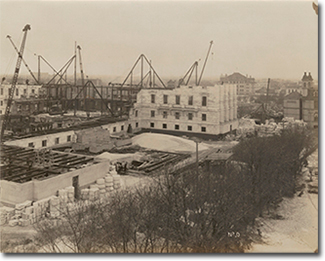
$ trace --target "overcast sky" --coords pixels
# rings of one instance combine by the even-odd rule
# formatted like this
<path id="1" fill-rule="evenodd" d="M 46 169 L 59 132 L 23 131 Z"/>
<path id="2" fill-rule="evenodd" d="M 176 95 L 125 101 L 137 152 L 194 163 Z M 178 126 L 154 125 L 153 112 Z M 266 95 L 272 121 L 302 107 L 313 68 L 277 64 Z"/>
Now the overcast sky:
<path id="1" fill-rule="evenodd" d="M 196 1 L 192 2 L 110 2 L 106 1 L 94 2 L 57 2 L 40 1 L 32 2 L 1 1 L 0 58 L 0 74 L 12 74 L 17 57 L 11 44 L 6 36 L 11 35 L 14 42 L 19 45 L 22 38 L 22 29 L 28 22 L 32 29 L 28 33 L 24 57 L 33 71 L 37 71 L 37 58 L 34 53 L 43 55 L 57 70 L 74 54 L 74 46 L 75 40 L 81 46 L 84 70 L 87 75 L 104 75 L 125 77 L 139 55 L 143 53 L 150 59 L 158 73 L 163 77 L 173 76 L 178 77 L 183 75 L 195 60 L 202 59 L 201 67 L 211 40 L 214 42 L 205 73 L 206 77 L 218 77 L 222 74 L 238 71 L 256 78 L 273 78 L 300 79 L 304 71 L 309 71 L 317 79 L 318 57 L 318 17 L 312 8 L 312 1 L 278 2 L 279 1 L 261 2 L 252 1 L 228 2 L 213 1 L 205 2 Z M 46 65 L 42 64 L 42 72 L 52 72 Z M 28 73 L 23 64 L 21 73 Z"/>

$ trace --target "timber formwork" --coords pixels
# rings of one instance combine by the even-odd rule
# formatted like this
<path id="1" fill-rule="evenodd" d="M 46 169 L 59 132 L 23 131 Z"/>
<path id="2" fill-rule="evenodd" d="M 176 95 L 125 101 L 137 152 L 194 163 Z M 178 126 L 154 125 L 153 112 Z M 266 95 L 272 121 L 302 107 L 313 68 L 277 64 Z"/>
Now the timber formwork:
<path id="1" fill-rule="evenodd" d="M 23 148 L 12 146 L 2 145 L 0 150 L 1 158 L 0 176 L 1 180 L 5 180 L 19 183 L 23 183 L 35 179 L 41 179 L 52 176 L 59 175 L 68 171 L 72 168 L 76 169 L 87 163 L 95 164 L 93 157 L 83 156 L 47 150 L 42 151 L 28 148 Z"/>

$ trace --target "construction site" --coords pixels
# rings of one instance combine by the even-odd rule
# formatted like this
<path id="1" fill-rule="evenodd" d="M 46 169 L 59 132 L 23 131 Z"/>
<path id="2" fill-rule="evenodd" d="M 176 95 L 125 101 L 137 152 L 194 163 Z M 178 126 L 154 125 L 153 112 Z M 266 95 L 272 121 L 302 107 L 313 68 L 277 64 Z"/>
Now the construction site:
<path id="1" fill-rule="evenodd" d="M 11 82 L 3 78 L 1 84 L 1 181 L 1 224 L 28 226 L 47 216 L 54 218 L 58 216 L 57 204 L 74 204 L 80 200 L 94 201 L 107 199 L 115 190 L 126 189 L 145 183 L 150 183 L 150 179 L 168 168 L 171 173 L 181 172 L 199 165 L 209 168 L 214 164 L 222 164 L 231 158 L 231 149 L 237 142 L 218 141 L 227 134 L 234 133 L 238 125 L 235 86 L 219 84 L 212 86 L 201 86 L 201 81 L 213 42 L 211 41 L 201 73 L 198 75 L 198 62 L 194 63 L 175 87 L 167 86 L 153 67 L 151 60 L 141 53 L 122 83 L 110 83 L 105 86 L 96 86 L 92 80 L 85 79 L 80 46 L 75 44 L 75 54 L 57 71 L 42 55 L 38 56 L 38 72 L 36 77 L 23 57 L 28 32 L 32 26 L 26 25 L 23 29 L 23 36 L 19 49 L 11 38 L 7 36 L 18 55 L 13 77 Z M 47 83 L 41 77 L 42 73 L 39 67 L 42 61 L 53 70 L 53 76 Z M 34 82 L 19 83 L 19 73 L 23 62 Z M 74 75 L 68 75 L 69 66 L 74 66 Z M 81 79 L 77 79 L 77 69 L 79 65 Z"/>
<path id="2" fill-rule="evenodd" d="M 173 176 L 191 170 L 205 169 L 209 171 L 232 160 L 232 150 L 239 140 L 251 136 L 270 136 L 279 134 L 283 129 L 292 126 L 305 126 L 304 122 L 287 119 L 283 121 L 266 118 L 266 105 L 262 104 L 261 122 L 246 116 L 238 120 L 236 84 L 220 82 L 214 85 L 202 85 L 202 78 L 213 44 L 211 40 L 200 74 L 197 60 L 174 87 L 166 85 L 152 65 L 152 61 L 142 54 L 138 58 L 127 75 L 123 82 L 97 86 L 92 80 L 86 79 L 82 64 L 81 47 L 76 44 L 74 55 L 57 71 L 42 55 L 38 56 L 39 67 L 37 78 L 23 57 L 26 40 L 30 25 L 23 27 L 23 36 L 19 51 L 9 35 L 8 37 L 18 56 L 13 78 L 10 83 L 3 79 L 1 85 L 1 150 L 0 183 L 1 225 L 13 227 L 18 225 L 26 227 L 46 218 L 57 219 L 66 208 L 73 209 L 81 202 L 95 202 L 109 200 L 112 194 L 120 190 L 131 190 L 136 187 L 150 184 L 154 178 L 167 171 Z M 34 81 L 19 85 L 19 74 L 22 62 L 26 67 Z M 53 77 L 46 83 L 41 77 L 40 62 L 45 62 L 53 71 Z M 68 75 L 69 66 L 74 66 L 74 75 Z M 77 79 L 77 69 L 79 65 L 81 79 Z"/>
<path id="3" fill-rule="evenodd" d="M 1 2 L 0 120 L 0 253 L 209 253 L 318 252 L 318 124 L 317 15 L 309 3 L 271 3 L 257 4 L 247 1 L 235 3 L 221 2 L 93 2 L 27 2 L 11 3 Z"/>

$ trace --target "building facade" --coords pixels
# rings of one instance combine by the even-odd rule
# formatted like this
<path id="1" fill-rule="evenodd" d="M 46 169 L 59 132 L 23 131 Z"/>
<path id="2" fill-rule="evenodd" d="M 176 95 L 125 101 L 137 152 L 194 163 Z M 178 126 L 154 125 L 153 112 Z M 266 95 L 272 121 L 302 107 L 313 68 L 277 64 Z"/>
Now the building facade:
<path id="1" fill-rule="evenodd" d="M 43 95 L 43 90 L 41 85 L 28 85 L 24 84 L 22 85 L 16 85 L 15 94 L 14 92 L 13 101 L 14 101 L 12 105 L 11 111 L 14 115 L 22 112 L 27 111 L 32 113 L 38 105 L 36 101 Z M 4 115 L 9 95 L 10 90 L 12 85 L 7 84 L 0 84 L 0 115 Z M 35 101 L 32 104 L 31 101 Z"/>
<path id="2" fill-rule="evenodd" d="M 142 89 L 138 94 L 137 101 L 130 113 L 130 122 L 135 129 L 142 129 L 180 135 L 202 134 L 204 136 L 224 134 L 230 132 L 238 127 L 237 112 L 236 84 L 218 84 L 214 86 L 180 86 L 179 88 L 167 89 Z"/>
<path id="3" fill-rule="evenodd" d="M 305 72 L 302 78 L 301 83 L 302 86 L 299 93 L 299 91 L 292 92 L 284 97 L 284 117 L 290 117 L 296 120 L 302 120 L 306 122 L 310 127 L 318 127 L 318 86 L 313 85 L 313 79 L 310 73 L 308 74 Z"/>
<path id="4" fill-rule="evenodd" d="M 256 85 L 255 79 L 250 76 L 248 78 L 248 75 L 245 76 L 237 72 L 232 73 L 234 74 L 228 75 L 226 74 L 224 77 L 223 74 L 220 78 L 220 82 L 222 83 L 231 84 L 235 84 L 236 86 L 236 90 L 237 98 L 240 100 L 244 101 L 249 97 L 255 93 L 255 83 Z"/>

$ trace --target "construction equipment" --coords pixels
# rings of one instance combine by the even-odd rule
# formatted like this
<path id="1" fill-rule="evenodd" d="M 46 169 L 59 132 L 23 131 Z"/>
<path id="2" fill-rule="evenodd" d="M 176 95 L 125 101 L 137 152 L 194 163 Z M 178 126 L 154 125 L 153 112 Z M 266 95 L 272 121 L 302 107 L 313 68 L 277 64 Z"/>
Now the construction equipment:
<path id="1" fill-rule="evenodd" d="M 253 118 L 262 120 L 261 121 L 261 123 L 265 123 L 265 120 L 268 119 L 272 118 L 276 121 L 278 121 L 282 119 L 283 115 L 281 115 L 281 113 L 276 112 L 280 109 L 273 103 L 273 104 L 269 102 L 269 92 L 270 82 L 270 78 L 268 78 L 268 80 L 266 90 L 266 97 L 264 102 L 262 101 L 260 105 L 254 110 L 248 115 Z M 247 115 L 245 115 L 244 117 L 249 116 Z"/>
<path id="2" fill-rule="evenodd" d="M 129 73 L 121 85 L 121 91 L 123 86 L 125 86 L 127 81 L 130 79 L 130 86 L 134 86 L 138 87 L 143 88 L 143 83 L 146 77 L 149 75 L 153 77 L 153 80 L 151 81 L 150 82 L 151 87 L 155 88 L 157 86 L 155 83 L 155 78 L 156 76 L 158 80 L 164 89 L 166 86 L 153 67 L 151 63 L 144 54 L 141 54 L 138 58 L 135 63 L 131 69 Z M 138 84 L 134 84 L 133 80 L 133 76 L 134 70 L 137 65 L 140 61 L 140 70 L 141 76 L 140 81 Z M 150 71 L 144 76 L 144 63 L 145 61 L 148 67 L 149 67 Z"/>
<path id="3" fill-rule="evenodd" d="M 203 74 L 204 70 L 209 56 L 210 52 L 213 42 L 214 41 L 210 41 L 210 44 L 207 54 L 202 70 L 198 81 L 197 84 L 197 85 L 201 85 L 200 84 Z"/>
<path id="4" fill-rule="evenodd" d="M 21 44 L 20 50 L 18 53 L 18 57 L 15 69 L 11 87 L 9 90 L 9 95 L 6 108 L 4 117 L 1 130 L 1 142 L 3 142 L 3 140 L 4 132 L 8 124 L 10 115 L 11 106 L 13 101 L 13 97 L 15 92 L 16 86 L 16 82 L 17 84 L 21 63 L 22 61 L 25 44 L 26 43 L 27 33 L 31 28 L 29 24 L 27 24 L 23 29 L 24 34 L 23 37 Z"/>
<path id="5" fill-rule="evenodd" d="M 198 61 L 195 61 L 192 65 L 188 70 L 184 76 L 184 77 L 179 80 L 178 86 L 183 85 L 188 85 L 191 79 L 191 77 L 194 71 L 195 71 L 195 83 L 197 87 L 200 84 L 205 68 L 210 52 L 213 42 L 214 41 L 210 41 L 210 44 L 205 61 L 201 71 L 199 79 L 198 78 Z M 186 79 L 187 77 L 187 81 Z"/>
<path id="6" fill-rule="evenodd" d="M 198 61 L 195 61 L 193 64 L 188 70 L 182 79 L 179 80 L 179 86 L 184 84 L 187 85 L 190 81 L 192 75 L 195 70 L 195 82 L 196 86 L 198 81 L 197 76 Z M 187 81 L 185 82 L 186 77 L 187 77 Z"/>
<path id="7" fill-rule="evenodd" d="M 63 80 L 64 81 L 69 85 L 70 85 L 63 77 L 66 73 L 69 67 L 73 61 L 73 60 L 77 58 L 76 57 L 74 54 L 63 66 L 57 73 L 56 71 L 56 73 L 46 85 L 50 85 L 53 80 L 58 76 L 59 76 L 59 78 L 55 84 L 57 84 L 61 81 Z M 42 57 L 45 62 L 45 60 L 42 56 L 41 59 Z M 54 70 L 53 67 L 52 69 Z"/>
<path id="8" fill-rule="evenodd" d="M 36 78 L 31 70 L 24 59 L 23 58 L 22 56 L 22 61 L 32 77 L 36 83 L 37 84 L 39 84 L 39 79 L 36 79 Z M 12 40 L 10 35 L 7 35 L 8 40 L 9 39 L 17 53 L 19 56 L 19 52 L 16 46 Z"/>
<path id="9" fill-rule="evenodd" d="M 84 75 L 82 62 L 81 53 L 81 48 L 78 44 L 77 48 L 79 53 L 80 66 L 81 78 L 82 82 L 82 86 L 84 86 Z"/>
<path id="10" fill-rule="evenodd" d="M 83 87 L 85 83 L 84 82 L 84 75 L 82 62 L 81 53 L 81 47 L 79 45 L 77 46 L 79 57 L 80 67 L 81 79 L 82 83 L 82 87 Z M 87 88 L 84 88 L 84 108 L 88 117 L 89 117 L 90 114 L 89 113 L 87 109 Z M 76 110 L 75 108 L 75 112 L 76 114 Z"/>

